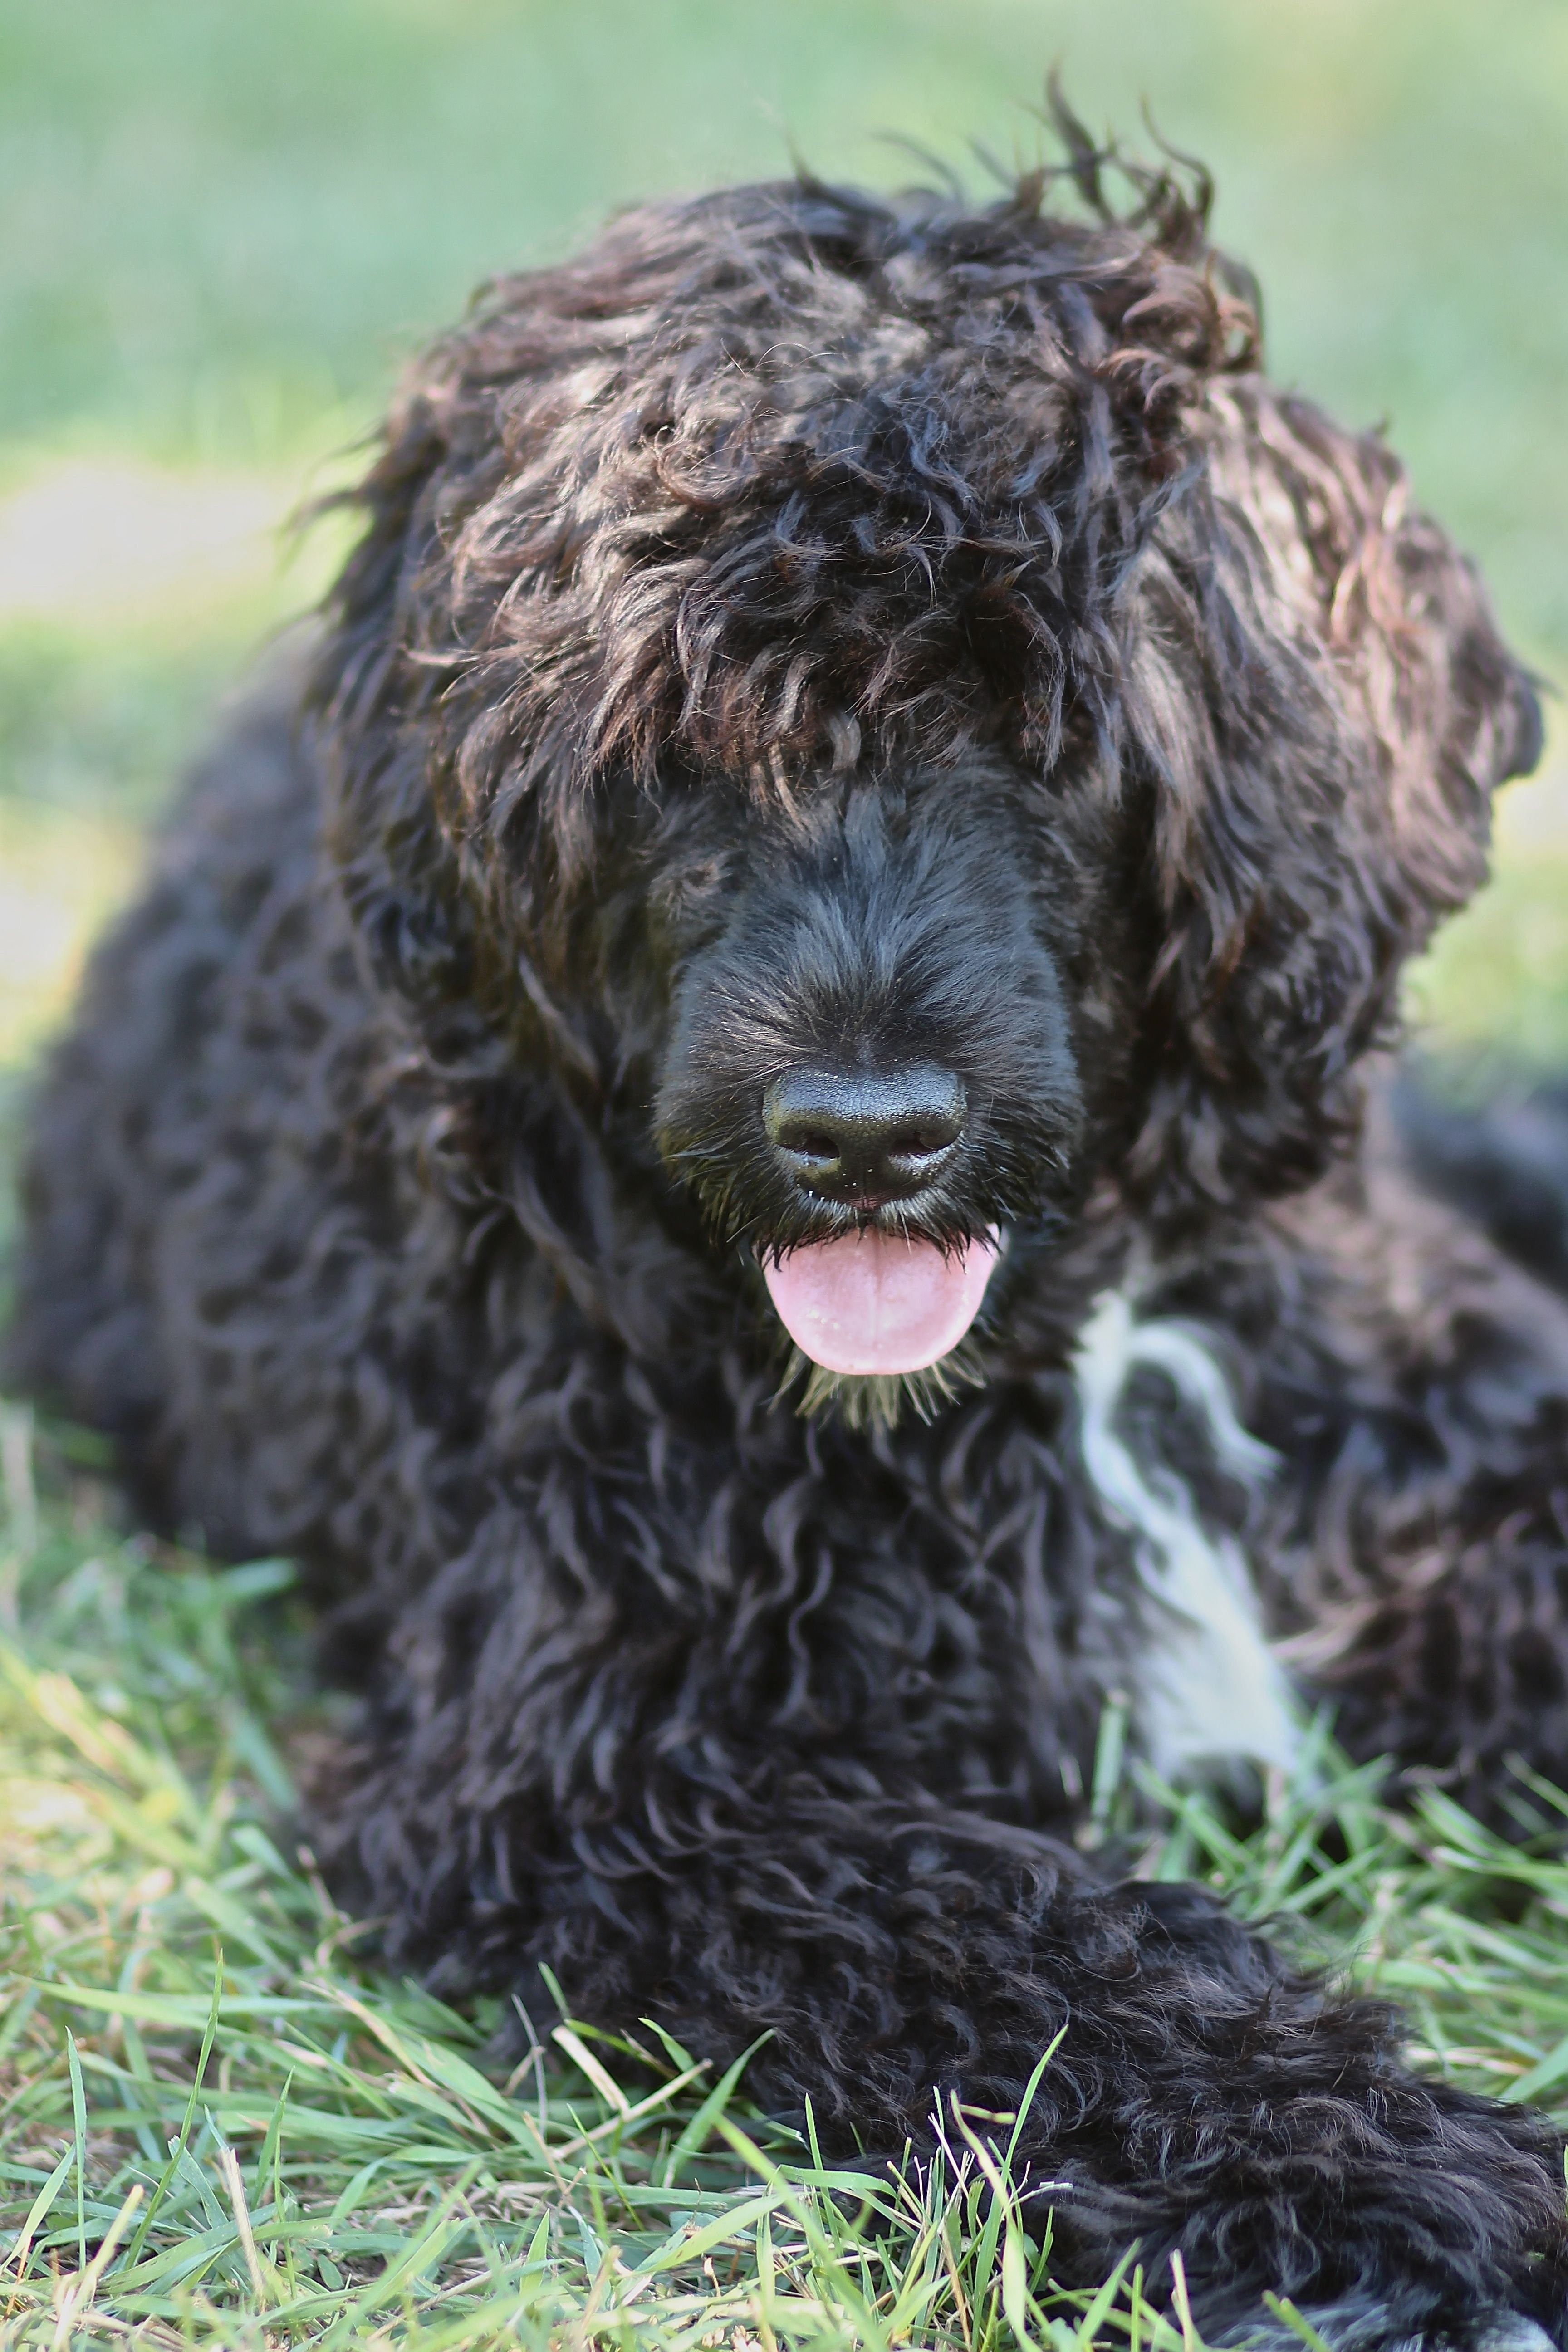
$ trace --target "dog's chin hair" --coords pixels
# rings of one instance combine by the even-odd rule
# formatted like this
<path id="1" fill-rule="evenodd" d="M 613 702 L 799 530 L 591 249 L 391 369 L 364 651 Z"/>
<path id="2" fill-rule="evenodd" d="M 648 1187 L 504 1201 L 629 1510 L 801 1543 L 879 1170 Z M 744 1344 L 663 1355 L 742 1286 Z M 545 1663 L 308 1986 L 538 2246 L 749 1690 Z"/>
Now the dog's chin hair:
<path id="1" fill-rule="evenodd" d="M 781 1399 L 799 1385 L 795 1409 L 802 1418 L 834 1412 L 852 1430 L 893 1428 L 906 1412 L 927 1423 L 964 1390 L 984 1385 L 985 1374 L 977 1350 L 963 1341 L 935 1363 L 920 1370 L 889 1375 L 857 1375 L 831 1370 L 810 1359 L 795 1346 L 777 1393 Z"/>

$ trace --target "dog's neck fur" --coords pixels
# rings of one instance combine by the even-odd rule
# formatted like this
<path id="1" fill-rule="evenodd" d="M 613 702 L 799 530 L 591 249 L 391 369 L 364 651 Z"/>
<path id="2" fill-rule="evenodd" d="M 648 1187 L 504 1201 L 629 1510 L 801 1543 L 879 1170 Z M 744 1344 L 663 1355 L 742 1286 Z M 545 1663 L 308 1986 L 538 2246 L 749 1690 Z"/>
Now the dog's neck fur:
<path id="1" fill-rule="evenodd" d="M 1072 1367 L 1080 1404 L 1080 1443 L 1086 1470 L 1109 1516 L 1131 1533 L 1140 1578 L 1153 1606 L 1159 1630 L 1139 1668 L 1140 1687 L 1130 1695 L 1132 1717 L 1151 1765 L 1166 1780 L 1190 1776 L 1194 1768 L 1237 1759 L 1289 1769 L 1297 1758 L 1302 1730 L 1287 1682 L 1263 1635 L 1256 1593 L 1242 1553 L 1232 1537 L 1205 1530 L 1187 1486 L 1165 1466 L 1141 1466 L 1117 1426 L 1130 1377 L 1140 1365 L 1162 1370 L 1202 1419 L 1216 1460 L 1226 1472 L 1254 1490 L 1265 1484 L 1278 1466 L 1274 1454 L 1240 1426 L 1221 1367 L 1201 1336 L 1188 1324 L 1166 1318 L 1136 1321 L 1131 1294 L 1125 1289 L 1102 1293 L 1080 1335 Z"/>

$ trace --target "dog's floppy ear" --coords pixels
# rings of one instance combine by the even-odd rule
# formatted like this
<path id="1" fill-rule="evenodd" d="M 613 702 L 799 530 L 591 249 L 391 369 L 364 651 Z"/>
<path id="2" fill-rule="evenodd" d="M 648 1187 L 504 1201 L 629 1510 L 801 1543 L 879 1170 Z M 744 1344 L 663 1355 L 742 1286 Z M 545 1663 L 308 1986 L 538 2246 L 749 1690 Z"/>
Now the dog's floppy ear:
<path id="1" fill-rule="evenodd" d="M 500 577 L 479 578 L 464 530 L 497 499 L 517 462 L 515 416 L 509 425 L 497 383 L 515 395 L 526 373 L 506 340 L 548 318 L 529 309 L 511 320 L 502 304 L 485 311 L 412 364 L 364 478 L 340 499 L 364 525 L 327 602 L 310 694 L 326 778 L 328 844 L 376 980 L 412 1006 L 426 1037 L 440 1053 L 565 1065 L 593 1091 L 603 1083 L 594 1049 L 548 992 L 531 963 L 535 932 L 552 927 L 552 950 L 562 945 L 564 865 L 588 853 L 590 826 L 583 807 L 557 801 L 538 833 L 538 856 L 521 865 L 495 856 L 494 805 L 528 683 L 535 687 L 531 761 L 535 772 L 551 772 L 552 742 L 567 730 L 573 707 L 559 661 L 551 681 L 506 677 L 487 701 L 485 629 L 525 554 L 502 550 Z M 546 508 L 557 526 L 568 494 L 563 487 Z"/>
<path id="2" fill-rule="evenodd" d="M 1409 498 L 1404 474 L 1378 439 L 1344 435 L 1312 408 L 1247 379 L 1214 388 L 1205 412 L 1205 459 L 1167 509 L 1130 588 L 1124 643 L 1126 751 L 1138 806 L 1150 813 L 1146 873 L 1159 939 L 1142 1032 L 1150 1113 L 1126 1164 L 1130 1190 L 1155 1223 L 1173 1228 L 1215 1207 L 1238 1207 L 1310 1181 L 1355 1128 L 1358 1058 L 1393 1026 L 1401 965 L 1484 878 L 1490 789 L 1536 762 L 1541 714 L 1528 678 L 1502 646 L 1474 572 Z"/>
<path id="3" fill-rule="evenodd" d="M 423 656 L 442 567 L 438 505 L 453 456 L 438 346 L 393 411 L 375 462 L 353 490 L 334 502 L 356 511 L 364 527 L 331 594 L 311 682 L 311 699 L 326 777 L 329 843 L 377 980 L 427 1012 L 464 998 L 472 984 L 473 932 L 456 851 L 440 825 L 428 772 L 428 740 L 433 714 L 450 677 L 449 665 Z"/>

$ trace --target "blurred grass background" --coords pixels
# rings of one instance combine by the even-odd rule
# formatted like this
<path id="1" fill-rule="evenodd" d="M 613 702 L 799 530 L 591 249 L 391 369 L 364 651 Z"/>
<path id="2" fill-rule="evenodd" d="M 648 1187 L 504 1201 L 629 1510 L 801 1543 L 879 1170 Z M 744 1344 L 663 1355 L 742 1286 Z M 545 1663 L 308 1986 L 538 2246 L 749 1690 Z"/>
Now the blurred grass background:
<path id="1" fill-rule="evenodd" d="M 1058 58 L 1089 121 L 1134 133 L 1146 99 L 1165 135 L 1215 167 L 1218 232 L 1264 279 L 1273 369 L 1361 425 L 1386 419 L 1425 498 L 1484 563 L 1509 630 L 1547 677 L 1568 677 L 1568 16 L 1563 0 L 0 0 L 0 1067 L 19 1068 L 65 1005 L 88 936 L 130 884 L 141 831 L 250 646 L 323 584 L 331 547 L 281 560 L 276 525 L 379 411 L 402 353 L 452 316 L 487 271 L 557 253 L 637 194 L 786 169 L 793 150 L 824 172 L 889 183 L 916 171 L 897 133 L 965 168 L 972 138 L 1007 162 L 1037 155 L 1042 74 Z M 1568 732 L 1558 719 L 1544 776 L 1504 799 L 1496 883 L 1415 981 L 1414 1006 L 1445 1038 L 1542 1063 L 1568 1057 Z"/>

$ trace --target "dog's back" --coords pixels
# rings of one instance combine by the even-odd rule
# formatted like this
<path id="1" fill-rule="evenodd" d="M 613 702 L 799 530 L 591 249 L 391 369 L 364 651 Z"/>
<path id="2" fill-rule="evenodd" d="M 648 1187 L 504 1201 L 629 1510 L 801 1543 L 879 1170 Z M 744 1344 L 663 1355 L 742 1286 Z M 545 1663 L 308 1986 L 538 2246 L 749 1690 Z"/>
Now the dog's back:
<path id="1" fill-rule="evenodd" d="M 1419 1181 L 1478 1223 L 1507 1255 L 1560 1290 L 1568 1290 L 1568 1078 L 1528 1080 L 1498 1073 L 1479 1097 L 1459 1098 L 1442 1081 L 1442 1075 L 1419 1059 L 1404 1071 L 1394 1095 L 1394 1116 L 1414 1172 Z"/>
<path id="2" fill-rule="evenodd" d="M 236 1118 L 266 1120 L 268 1086 L 256 1037 L 248 1053 L 231 1016 L 234 995 L 280 923 L 318 923 L 319 777 L 300 726 L 298 664 L 285 664 L 243 703 L 193 773 L 153 850 L 145 887 L 92 956 L 75 1021 L 49 1058 L 37 1084 L 22 1187 L 26 1246 L 19 1256 L 15 1318 L 5 1337 L 5 1373 L 68 1417 L 111 1435 L 138 1509 L 158 1527 L 185 1517 L 188 1499 L 171 1483 L 184 1417 L 181 1332 L 170 1327 L 168 1266 L 190 1243 L 184 1206 L 226 1163 Z M 255 1552 L 271 1536 L 214 1507 L 203 1531 L 216 1549 Z M 236 1204 L 236 1244 L 242 1247 L 243 1208 Z"/>

